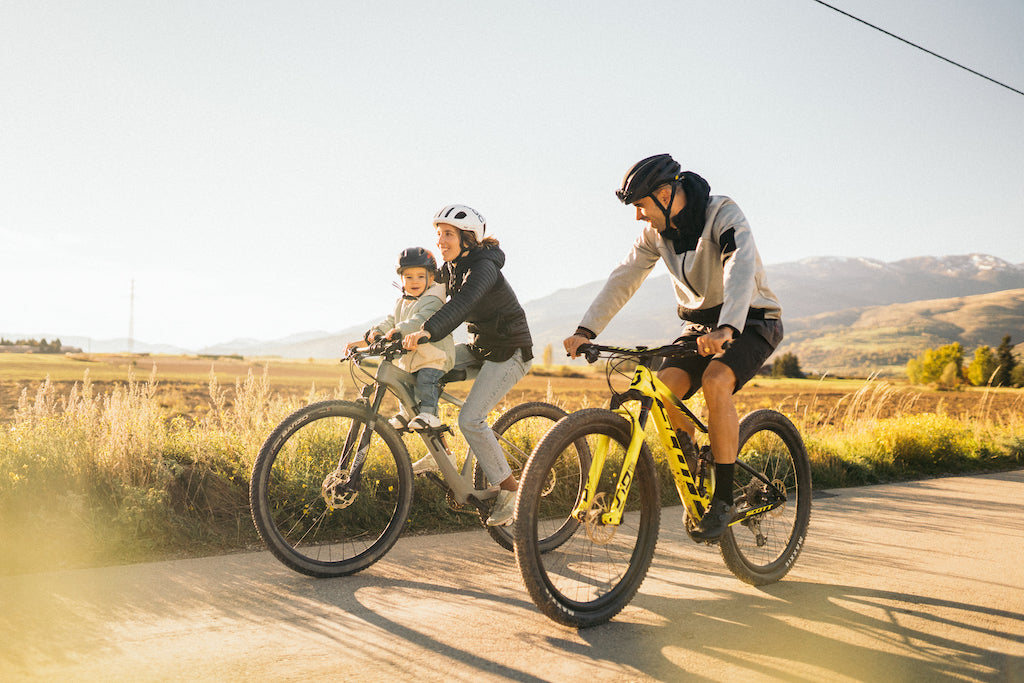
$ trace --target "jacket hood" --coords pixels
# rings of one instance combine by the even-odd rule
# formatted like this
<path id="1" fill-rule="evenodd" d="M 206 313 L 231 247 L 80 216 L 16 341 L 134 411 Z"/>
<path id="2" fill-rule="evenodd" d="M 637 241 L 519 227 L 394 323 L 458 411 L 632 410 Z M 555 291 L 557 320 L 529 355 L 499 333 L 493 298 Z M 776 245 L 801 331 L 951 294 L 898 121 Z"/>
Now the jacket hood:
<path id="1" fill-rule="evenodd" d="M 494 262 L 498 269 L 502 268 L 506 260 L 504 252 L 497 246 L 481 246 L 472 250 L 467 254 L 456 259 L 453 264 L 460 263 L 472 264 L 484 260 L 489 260 Z"/>

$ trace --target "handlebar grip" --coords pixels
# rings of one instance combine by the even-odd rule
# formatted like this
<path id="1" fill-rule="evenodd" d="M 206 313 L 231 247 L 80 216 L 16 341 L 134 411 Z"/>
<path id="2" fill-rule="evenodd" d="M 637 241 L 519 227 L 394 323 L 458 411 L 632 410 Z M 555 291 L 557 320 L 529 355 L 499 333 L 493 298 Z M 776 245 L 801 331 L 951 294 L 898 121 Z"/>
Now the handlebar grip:
<path id="1" fill-rule="evenodd" d="M 592 344 L 581 344 L 576 350 L 578 355 L 583 355 L 588 363 L 592 364 L 598 360 L 600 352 L 596 346 Z"/>

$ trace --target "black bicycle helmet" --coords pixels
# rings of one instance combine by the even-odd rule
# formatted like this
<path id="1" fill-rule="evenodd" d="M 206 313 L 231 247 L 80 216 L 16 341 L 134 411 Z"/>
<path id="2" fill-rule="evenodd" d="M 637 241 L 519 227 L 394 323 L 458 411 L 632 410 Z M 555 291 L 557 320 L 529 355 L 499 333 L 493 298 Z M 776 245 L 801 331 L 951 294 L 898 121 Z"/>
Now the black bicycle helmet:
<path id="1" fill-rule="evenodd" d="M 668 154 L 658 154 L 644 159 L 633 165 L 624 176 L 621 188 L 614 192 L 623 204 L 631 204 L 651 194 L 660 186 L 678 179 L 682 167 Z"/>
<path id="2" fill-rule="evenodd" d="M 429 274 L 433 274 L 437 268 L 436 260 L 431 252 L 421 247 L 411 247 L 403 250 L 400 254 L 396 271 L 400 275 L 406 268 L 415 267 L 422 267 L 427 269 Z"/>

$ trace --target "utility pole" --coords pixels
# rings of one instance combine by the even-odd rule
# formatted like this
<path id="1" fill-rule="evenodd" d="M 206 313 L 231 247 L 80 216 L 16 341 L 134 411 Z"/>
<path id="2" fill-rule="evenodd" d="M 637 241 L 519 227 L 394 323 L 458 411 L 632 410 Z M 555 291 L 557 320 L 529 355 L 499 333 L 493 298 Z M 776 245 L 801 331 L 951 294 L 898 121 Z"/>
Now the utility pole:
<path id="1" fill-rule="evenodd" d="M 134 277 L 131 281 L 130 298 L 130 311 L 128 337 L 128 351 L 133 353 L 134 347 Z"/>

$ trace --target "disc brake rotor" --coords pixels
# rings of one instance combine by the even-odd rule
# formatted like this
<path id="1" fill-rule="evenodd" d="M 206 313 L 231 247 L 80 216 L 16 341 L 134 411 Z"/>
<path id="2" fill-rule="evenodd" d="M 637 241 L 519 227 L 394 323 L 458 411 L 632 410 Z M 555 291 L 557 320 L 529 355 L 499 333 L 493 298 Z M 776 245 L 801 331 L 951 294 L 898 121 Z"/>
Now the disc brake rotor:
<path id="1" fill-rule="evenodd" d="M 548 474 L 544 487 L 541 491 L 541 496 L 545 497 L 550 494 L 555 487 L 557 482 L 557 476 L 552 469 Z"/>
<path id="2" fill-rule="evenodd" d="M 345 471 L 335 470 L 326 477 L 322 485 L 322 496 L 329 509 L 343 509 L 353 504 L 358 496 L 358 491 L 346 490 L 349 480 L 349 473 Z"/>
<path id="3" fill-rule="evenodd" d="M 618 526 L 603 524 L 602 517 L 606 511 L 604 501 L 605 493 L 601 492 L 595 496 L 584 516 L 584 524 L 588 538 L 596 545 L 604 545 L 610 542 L 614 538 Z"/>

